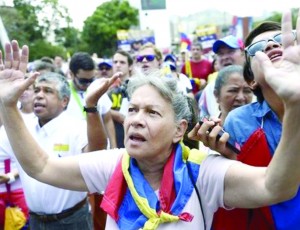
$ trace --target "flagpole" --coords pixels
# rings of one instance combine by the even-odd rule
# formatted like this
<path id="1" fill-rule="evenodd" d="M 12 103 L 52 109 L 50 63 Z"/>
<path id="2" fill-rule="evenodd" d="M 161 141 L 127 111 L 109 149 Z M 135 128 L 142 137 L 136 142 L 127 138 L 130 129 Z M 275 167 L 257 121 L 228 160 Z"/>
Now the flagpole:
<path id="1" fill-rule="evenodd" d="M 8 35 L 2 20 L 1 15 L 0 18 L 0 38 L 1 44 L 4 50 L 4 48 L 6 43 L 9 43 L 9 40 Z"/>

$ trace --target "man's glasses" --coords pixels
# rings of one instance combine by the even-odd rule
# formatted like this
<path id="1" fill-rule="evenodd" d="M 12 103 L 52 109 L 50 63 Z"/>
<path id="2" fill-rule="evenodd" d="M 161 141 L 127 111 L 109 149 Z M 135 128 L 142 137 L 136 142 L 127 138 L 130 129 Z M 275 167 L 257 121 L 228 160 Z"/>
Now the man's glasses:
<path id="1" fill-rule="evenodd" d="M 258 41 L 252 44 L 245 48 L 245 51 L 248 56 L 255 56 L 255 53 L 259 51 L 264 51 L 264 48 L 265 50 L 267 44 L 269 41 L 273 41 L 281 45 L 282 45 L 282 33 L 278 33 L 280 34 L 277 34 L 271 38 L 266 39 Z M 296 40 L 296 34 L 293 30 L 292 34 L 293 33 L 294 40 Z"/>
<path id="2" fill-rule="evenodd" d="M 136 59 L 137 62 L 141 62 L 145 59 L 149 62 L 153 61 L 156 57 L 155 55 L 145 55 L 141 56 L 137 56 Z"/>
<path id="3" fill-rule="evenodd" d="M 76 77 L 77 80 L 79 84 L 83 85 L 87 85 L 92 83 L 95 79 L 94 77 L 90 79 Z"/>

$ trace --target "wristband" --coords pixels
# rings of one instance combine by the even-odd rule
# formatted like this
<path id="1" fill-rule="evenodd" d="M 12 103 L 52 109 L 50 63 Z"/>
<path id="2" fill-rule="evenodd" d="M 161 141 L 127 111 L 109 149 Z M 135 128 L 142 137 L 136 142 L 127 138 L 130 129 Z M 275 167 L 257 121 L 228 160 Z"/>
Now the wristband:
<path id="1" fill-rule="evenodd" d="M 91 107 L 85 107 L 84 105 L 83 111 L 87 113 L 94 113 L 98 112 L 97 106 Z"/>
<path id="2" fill-rule="evenodd" d="M 14 182 L 15 182 L 16 179 L 13 173 L 11 172 L 7 173 L 6 176 L 8 176 L 9 179 L 7 183 L 10 184 Z"/>

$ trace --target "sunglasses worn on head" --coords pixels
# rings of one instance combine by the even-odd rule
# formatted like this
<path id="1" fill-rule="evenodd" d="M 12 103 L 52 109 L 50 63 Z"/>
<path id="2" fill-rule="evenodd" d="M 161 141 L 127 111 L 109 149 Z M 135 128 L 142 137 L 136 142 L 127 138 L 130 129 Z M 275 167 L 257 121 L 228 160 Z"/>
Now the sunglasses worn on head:
<path id="1" fill-rule="evenodd" d="M 255 53 L 258 51 L 264 51 L 264 48 L 265 50 L 267 44 L 269 41 L 273 41 L 281 45 L 282 45 L 282 33 L 280 33 L 275 35 L 271 38 L 261 40 L 254 43 L 245 48 L 245 51 L 248 56 L 255 56 Z M 296 40 L 296 33 L 293 31 L 294 40 Z"/>
<path id="2" fill-rule="evenodd" d="M 96 79 L 94 77 L 90 79 L 76 77 L 79 83 L 79 84 L 84 85 L 86 85 L 91 83 Z"/>
<path id="3" fill-rule="evenodd" d="M 141 62 L 146 58 L 147 61 L 149 62 L 153 61 L 156 57 L 155 55 L 144 55 L 142 56 L 137 56 L 136 59 L 137 62 Z"/>

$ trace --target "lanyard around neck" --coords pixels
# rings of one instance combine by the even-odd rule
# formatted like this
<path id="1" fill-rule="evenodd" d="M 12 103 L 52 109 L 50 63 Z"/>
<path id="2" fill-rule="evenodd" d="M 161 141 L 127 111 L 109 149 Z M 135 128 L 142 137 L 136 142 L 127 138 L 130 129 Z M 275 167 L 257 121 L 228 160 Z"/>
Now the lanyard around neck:
<path id="1" fill-rule="evenodd" d="M 85 119 L 86 117 L 86 113 L 83 109 L 83 105 L 75 88 L 73 82 L 70 82 L 71 93 L 77 104 L 80 108 L 80 110 L 81 110 L 84 117 Z"/>

